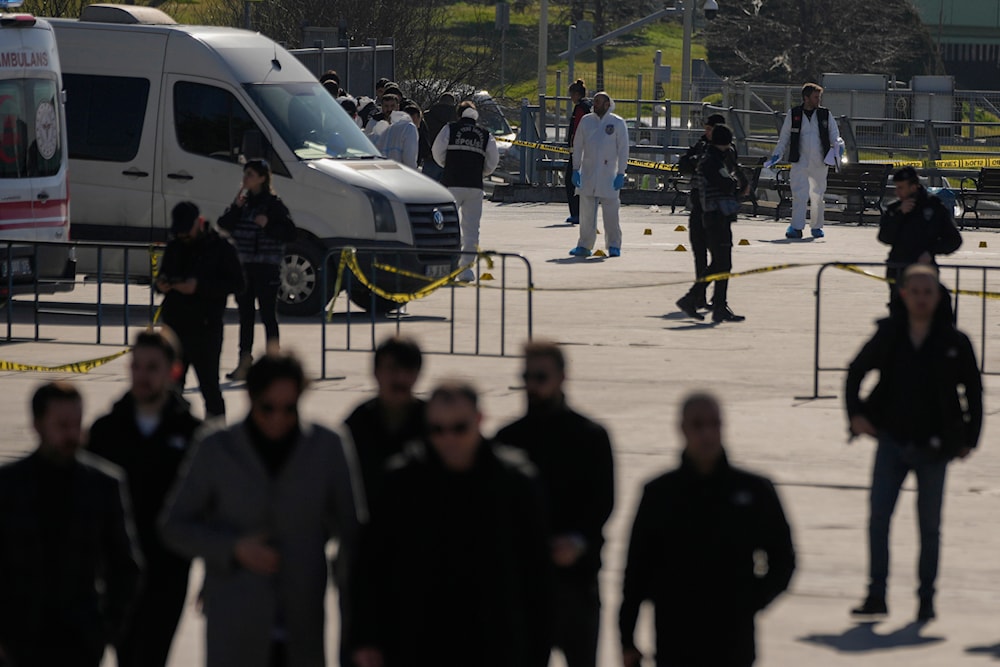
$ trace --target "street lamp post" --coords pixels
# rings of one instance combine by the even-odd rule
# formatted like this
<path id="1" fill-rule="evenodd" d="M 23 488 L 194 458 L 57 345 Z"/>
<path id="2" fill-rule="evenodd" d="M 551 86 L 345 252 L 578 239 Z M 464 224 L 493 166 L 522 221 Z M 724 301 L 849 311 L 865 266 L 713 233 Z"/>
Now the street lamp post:
<path id="1" fill-rule="evenodd" d="M 682 67 L 681 88 L 680 95 L 681 101 L 689 101 L 691 89 L 691 51 L 694 15 L 695 4 L 696 0 L 683 0 L 683 31 L 682 54 Z"/>
<path id="2" fill-rule="evenodd" d="M 541 97 L 547 95 L 547 60 L 548 38 L 548 0 L 541 0 L 540 5 L 539 33 L 538 40 L 538 95 Z"/>

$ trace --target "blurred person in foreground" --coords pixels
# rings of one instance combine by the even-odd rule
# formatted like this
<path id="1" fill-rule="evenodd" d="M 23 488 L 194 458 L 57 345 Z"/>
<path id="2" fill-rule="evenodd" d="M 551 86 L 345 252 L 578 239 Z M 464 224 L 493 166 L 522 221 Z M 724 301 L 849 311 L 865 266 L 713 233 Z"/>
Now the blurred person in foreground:
<path id="1" fill-rule="evenodd" d="M 246 382 L 251 408 L 245 421 L 208 433 L 194 448 L 160 520 L 165 543 L 187 557 L 204 559 L 206 573 L 203 597 L 206 622 L 206 663 L 208 667 L 310 667 L 324 664 L 325 601 L 328 577 L 327 544 L 334 539 L 339 541 L 337 581 L 340 595 L 349 598 L 348 580 L 360 522 L 364 519 L 364 502 L 357 497 L 359 483 L 353 454 L 336 433 L 300 419 L 299 406 L 307 384 L 302 365 L 287 354 L 267 354 L 251 366 Z"/>
<path id="2" fill-rule="evenodd" d="M 394 461 L 364 537 L 356 601 L 360 603 L 353 640 L 355 665 L 363 667 L 546 667 L 549 656 L 549 619 L 550 549 L 543 494 L 530 463 L 517 451 L 492 444 L 481 435 L 481 415 L 475 390 L 464 383 L 446 383 L 435 388 L 427 405 L 427 438 Z"/>
<path id="3" fill-rule="evenodd" d="M 553 645 L 562 652 L 569 667 L 596 667 L 601 608 L 598 575 L 601 568 L 601 552 L 604 542 L 603 529 L 614 507 L 614 469 L 611 443 L 607 431 L 601 426 L 575 411 L 568 405 L 564 389 L 566 378 L 566 359 L 556 343 L 532 342 L 525 346 L 524 384 L 527 401 L 527 416 L 501 429 L 495 440 L 521 448 L 537 468 L 546 491 L 551 517 L 551 553 L 554 569 Z"/>
<path id="4" fill-rule="evenodd" d="M 722 412 L 718 399 L 708 394 L 692 394 L 681 406 L 680 427 L 685 443 L 680 466 L 646 484 L 634 521 L 629 545 L 619 619 L 624 667 L 638 667 L 642 658 L 633 638 L 642 601 L 651 601 L 655 607 L 656 667 L 748 667 L 756 661 L 755 616 L 787 589 L 796 565 L 790 529 L 774 486 L 769 480 L 730 465 L 722 441 Z"/>

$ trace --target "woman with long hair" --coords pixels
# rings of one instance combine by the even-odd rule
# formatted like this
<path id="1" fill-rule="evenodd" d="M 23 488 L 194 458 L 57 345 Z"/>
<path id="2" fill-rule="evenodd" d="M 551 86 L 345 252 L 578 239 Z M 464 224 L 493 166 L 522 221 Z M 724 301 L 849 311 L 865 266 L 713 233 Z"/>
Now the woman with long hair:
<path id="1" fill-rule="evenodd" d="M 284 256 L 284 243 L 295 238 L 295 228 L 287 208 L 273 190 L 271 167 L 265 159 L 256 159 L 246 162 L 241 187 L 233 203 L 218 221 L 219 226 L 230 234 L 237 247 L 245 276 L 245 290 L 237 296 L 240 323 L 239 362 L 235 370 L 226 376 L 232 380 L 244 380 L 252 362 L 256 310 L 255 301 L 259 308 L 269 351 L 277 348 L 279 337 L 276 304 L 280 282 L 280 269 Z"/>

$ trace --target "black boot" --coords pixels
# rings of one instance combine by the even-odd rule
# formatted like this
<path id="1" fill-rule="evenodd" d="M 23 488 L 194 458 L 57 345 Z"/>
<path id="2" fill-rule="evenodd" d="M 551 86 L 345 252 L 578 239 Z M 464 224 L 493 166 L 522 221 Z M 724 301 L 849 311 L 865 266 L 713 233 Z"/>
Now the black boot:
<path id="1" fill-rule="evenodd" d="M 714 323 L 731 322 L 741 322 L 745 320 L 745 316 L 735 314 L 726 304 L 724 307 L 714 309 L 712 318 Z"/>
<path id="2" fill-rule="evenodd" d="M 677 307 L 687 316 L 700 321 L 704 319 L 704 315 L 698 312 L 698 306 L 695 302 L 690 293 L 689 293 L 676 302 Z"/>
<path id="3" fill-rule="evenodd" d="M 864 620 L 884 617 L 888 615 L 888 611 L 886 601 L 884 597 L 877 597 L 869 595 L 860 606 L 851 610 L 852 617 Z"/>

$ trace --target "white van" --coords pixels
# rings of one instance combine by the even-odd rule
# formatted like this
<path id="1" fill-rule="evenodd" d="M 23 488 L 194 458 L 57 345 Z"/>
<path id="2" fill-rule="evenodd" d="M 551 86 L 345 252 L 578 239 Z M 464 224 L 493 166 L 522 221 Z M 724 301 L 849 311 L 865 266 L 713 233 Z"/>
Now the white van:
<path id="1" fill-rule="evenodd" d="M 160 242 L 166 238 L 171 208 L 180 201 L 193 200 L 207 219 L 218 219 L 240 188 L 241 162 L 263 156 L 273 168 L 275 190 L 288 206 L 300 233 L 288 246 L 279 304 L 283 312 L 302 316 L 321 309 L 322 260 L 328 248 L 341 245 L 458 249 L 460 240 L 457 210 L 449 191 L 430 179 L 383 157 L 342 109 L 297 59 L 273 41 L 257 33 L 229 28 L 178 25 L 165 13 L 143 6 L 89 5 L 78 20 L 51 19 L 64 61 L 72 190 L 74 238 L 105 241 Z M 418 257 L 407 269 L 429 276 L 444 275 L 452 267 L 448 260 L 434 255 Z M 351 297 L 367 307 L 367 294 L 356 291 Z M 401 289 L 396 275 L 390 289 Z"/>
<path id="2" fill-rule="evenodd" d="M 35 279 L 40 277 L 39 292 L 71 291 L 75 274 L 75 267 L 68 247 L 40 247 L 36 255 L 31 246 L 10 246 L 10 241 L 69 241 L 69 208 L 67 186 L 68 165 L 62 83 L 55 38 L 50 24 L 29 14 L 0 14 L 0 300 L 5 300 L 12 286 L 14 293 L 33 291 Z"/>

